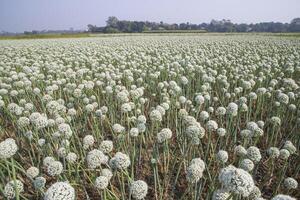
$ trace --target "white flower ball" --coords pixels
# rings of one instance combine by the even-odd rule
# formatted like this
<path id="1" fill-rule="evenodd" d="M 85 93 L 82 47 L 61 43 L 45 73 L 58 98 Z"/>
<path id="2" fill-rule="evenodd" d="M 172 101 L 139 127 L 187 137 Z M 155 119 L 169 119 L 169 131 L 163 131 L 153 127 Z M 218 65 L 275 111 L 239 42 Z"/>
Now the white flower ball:
<path id="1" fill-rule="evenodd" d="M 32 179 L 38 176 L 39 174 L 39 169 L 36 167 L 32 167 L 34 166 L 31 167 L 26 170 L 26 174 Z"/>
<path id="2" fill-rule="evenodd" d="M 225 189 L 236 194 L 242 195 L 244 197 L 248 197 L 251 193 L 254 188 L 254 182 L 252 176 L 246 171 L 242 169 L 237 168 L 231 165 L 229 165 L 229 166 L 222 169 L 219 175 L 219 180 Z"/>
<path id="3" fill-rule="evenodd" d="M 49 164 L 47 168 L 47 171 L 48 175 L 52 176 L 56 176 L 61 174 L 63 170 L 63 166 L 61 162 L 57 161 L 56 161 L 49 163 Z"/>
<path id="4" fill-rule="evenodd" d="M 230 193 L 224 189 L 218 189 L 214 191 L 212 198 L 212 200 L 231 200 L 233 199 L 228 197 L 230 197 Z"/>
<path id="5" fill-rule="evenodd" d="M 277 195 L 270 200 L 296 200 L 296 198 L 294 198 L 288 195 L 279 194 Z"/>
<path id="6" fill-rule="evenodd" d="M 298 185 L 298 182 L 293 178 L 289 177 L 285 179 L 284 182 L 284 186 L 288 189 L 297 189 Z"/>
<path id="7" fill-rule="evenodd" d="M 10 158 L 15 155 L 18 150 L 18 147 L 14 139 L 10 138 L 8 138 L 6 139 L 0 143 L 0 159 L 6 159 Z"/>
<path id="8" fill-rule="evenodd" d="M 133 198 L 136 199 L 140 200 L 145 198 L 147 194 L 148 190 L 148 186 L 147 183 L 141 180 L 137 180 L 139 181 L 133 181 L 130 185 L 130 193 Z"/>
<path id="9" fill-rule="evenodd" d="M 260 151 L 257 147 L 253 146 L 252 146 L 247 149 L 247 153 L 246 156 L 254 162 L 256 163 L 260 161 L 262 157 L 260 153 Z"/>
<path id="10" fill-rule="evenodd" d="M 121 152 L 117 152 L 114 157 L 110 159 L 109 164 L 110 165 L 112 169 L 116 169 L 123 170 L 129 167 L 130 163 L 131 164 L 129 156 L 128 156 L 125 154 Z"/>
<path id="11" fill-rule="evenodd" d="M 158 143 L 163 143 L 163 142 L 168 140 L 171 139 L 172 135 L 172 131 L 168 128 L 163 128 L 157 135 L 157 139 Z"/>
<path id="12" fill-rule="evenodd" d="M 101 170 L 101 176 L 104 176 L 109 180 L 112 178 L 113 174 L 110 169 L 105 168 Z"/>
<path id="13" fill-rule="evenodd" d="M 46 191 L 44 196 L 44 200 L 75 200 L 75 190 L 69 183 L 63 182 L 57 182 L 55 183 L 49 187 L 47 191 Z"/>
<path id="14" fill-rule="evenodd" d="M 109 183 L 109 181 L 107 177 L 103 176 L 100 176 L 96 178 L 95 183 L 95 187 L 100 190 L 102 190 L 106 188 L 107 188 L 107 187 Z"/>
<path id="15" fill-rule="evenodd" d="M 20 195 L 21 191 L 22 193 L 24 189 L 23 183 L 19 180 L 13 180 L 9 182 L 5 185 L 3 193 L 4 193 L 5 197 L 7 197 L 7 199 L 14 199 L 16 195 L 16 191 L 17 190 Z M 16 190 L 14 189 L 16 188 Z"/>
<path id="16" fill-rule="evenodd" d="M 243 159 L 240 164 L 240 168 L 245 170 L 249 172 L 253 170 L 254 168 L 254 162 L 253 164 L 252 160 L 248 159 Z"/>
<path id="17" fill-rule="evenodd" d="M 221 150 L 216 154 L 216 158 L 218 162 L 225 163 L 228 161 L 228 155 L 227 151 Z"/>
<path id="18" fill-rule="evenodd" d="M 110 153 L 113 149 L 113 142 L 110 140 L 105 140 L 103 141 L 102 141 L 99 147 L 100 150 L 104 153 Z"/>
<path id="19" fill-rule="evenodd" d="M 101 164 L 106 164 L 108 161 L 108 157 L 101 151 L 97 149 L 96 149 L 89 151 L 86 157 L 88 167 L 92 169 L 94 169 L 101 166 Z"/>

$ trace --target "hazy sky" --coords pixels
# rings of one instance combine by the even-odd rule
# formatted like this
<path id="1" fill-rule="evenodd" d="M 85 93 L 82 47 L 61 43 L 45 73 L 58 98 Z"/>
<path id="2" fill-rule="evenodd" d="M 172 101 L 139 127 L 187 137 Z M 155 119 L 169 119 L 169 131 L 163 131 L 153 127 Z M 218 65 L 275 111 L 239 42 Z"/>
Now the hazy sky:
<path id="1" fill-rule="evenodd" d="M 289 22 L 296 17 L 300 17 L 300 0 L 205 0 L 111 0 L 18 0 L 0 0 L 0 30 L 19 32 L 26 30 L 59 29 L 68 29 L 72 27 L 76 29 L 85 29 L 87 24 L 104 25 L 108 16 L 115 16 L 119 19 L 132 20 L 164 21 L 170 23 L 190 22 L 195 23 L 209 22 L 213 19 L 230 19 L 234 22 L 238 23 L 243 22 L 247 23 L 272 21 Z"/>

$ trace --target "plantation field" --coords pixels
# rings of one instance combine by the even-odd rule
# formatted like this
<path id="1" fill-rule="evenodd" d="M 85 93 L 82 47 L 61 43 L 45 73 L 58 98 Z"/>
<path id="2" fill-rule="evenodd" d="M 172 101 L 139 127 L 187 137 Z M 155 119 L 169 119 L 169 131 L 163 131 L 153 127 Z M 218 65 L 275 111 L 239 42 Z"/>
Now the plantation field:
<path id="1" fill-rule="evenodd" d="M 293 200 L 300 199 L 300 153 L 300 40 L 297 34 L 157 34 L 89 35 L 78 38 L 63 38 L 8 40 L 0 40 L 0 199 L 88 200 L 154 199 L 211 200 Z"/>

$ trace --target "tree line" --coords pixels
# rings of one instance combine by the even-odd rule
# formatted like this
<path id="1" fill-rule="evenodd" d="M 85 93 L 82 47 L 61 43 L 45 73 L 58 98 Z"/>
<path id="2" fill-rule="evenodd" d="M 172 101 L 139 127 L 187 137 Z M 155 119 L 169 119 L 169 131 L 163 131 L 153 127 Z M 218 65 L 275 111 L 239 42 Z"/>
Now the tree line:
<path id="1" fill-rule="evenodd" d="M 157 31 L 161 31 L 184 30 L 201 30 L 209 32 L 276 32 L 300 32 L 300 18 L 293 19 L 290 23 L 272 22 L 253 23 L 249 24 L 243 23 L 233 23 L 229 20 L 213 20 L 209 23 L 193 24 L 188 22 L 179 24 L 175 23 L 170 24 L 162 22 L 156 23 L 158 22 L 140 21 L 136 21 L 120 20 L 114 16 L 109 16 L 106 22 L 106 26 L 102 27 L 95 26 L 90 24 L 87 26 L 89 32 L 117 33 L 121 32 L 124 33 L 135 33 Z"/>

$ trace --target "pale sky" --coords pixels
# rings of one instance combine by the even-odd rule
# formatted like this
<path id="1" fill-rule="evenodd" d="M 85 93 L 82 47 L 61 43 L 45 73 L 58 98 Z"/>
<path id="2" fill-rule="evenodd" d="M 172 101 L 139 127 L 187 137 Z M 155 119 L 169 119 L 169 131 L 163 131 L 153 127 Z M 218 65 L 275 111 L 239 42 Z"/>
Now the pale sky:
<path id="1" fill-rule="evenodd" d="M 268 22 L 272 21 L 279 22 L 290 22 L 293 18 L 300 17 L 300 0 L 206 0 L 128 0 L 34 0 L 0 0 L 0 31 L 22 32 L 25 31 L 49 29 L 54 30 L 68 29 L 72 27 L 75 29 L 86 29 L 88 23 L 99 26 L 104 26 L 108 16 L 115 16 L 121 20 L 132 20 L 143 21 L 145 20 L 159 22 L 175 23 L 188 22 L 198 24 L 204 22 L 208 23 L 213 19 L 221 20 L 222 19 L 229 19 L 235 23 Z"/>

